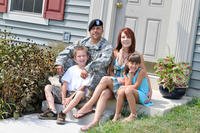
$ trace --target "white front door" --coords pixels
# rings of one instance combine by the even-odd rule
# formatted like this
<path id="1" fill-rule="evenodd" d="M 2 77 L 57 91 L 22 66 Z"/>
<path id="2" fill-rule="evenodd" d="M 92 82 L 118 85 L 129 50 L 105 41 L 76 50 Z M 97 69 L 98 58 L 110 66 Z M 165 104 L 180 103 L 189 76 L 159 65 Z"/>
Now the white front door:
<path id="1" fill-rule="evenodd" d="M 154 62 L 157 58 L 162 56 L 166 54 L 164 53 L 170 52 L 166 48 L 166 42 L 169 19 L 170 12 L 171 6 L 171 0 L 121 0 L 117 1 L 122 3 L 122 8 L 117 8 L 116 20 L 115 31 L 114 30 L 115 36 L 113 42 L 117 43 L 116 42 L 117 34 L 121 28 L 125 27 L 129 27 L 133 30 L 134 30 L 136 37 L 136 50 L 144 54 L 144 57 L 146 61 Z"/>

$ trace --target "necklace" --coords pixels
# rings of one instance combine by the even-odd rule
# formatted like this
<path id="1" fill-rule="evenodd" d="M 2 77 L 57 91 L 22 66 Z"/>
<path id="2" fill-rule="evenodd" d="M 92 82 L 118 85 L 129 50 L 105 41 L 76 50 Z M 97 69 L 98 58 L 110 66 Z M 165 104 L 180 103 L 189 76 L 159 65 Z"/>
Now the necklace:
<path id="1" fill-rule="evenodd" d="M 125 64 L 126 64 L 127 60 L 129 56 L 129 54 L 124 55 L 120 54 L 122 55 L 119 54 L 117 58 L 118 64 L 121 66 Z"/>
<path id="2" fill-rule="evenodd" d="M 129 55 L 129 54 L 125 55 L 122 55 L 123 60 L 124 60 L 128 59 Z"/>

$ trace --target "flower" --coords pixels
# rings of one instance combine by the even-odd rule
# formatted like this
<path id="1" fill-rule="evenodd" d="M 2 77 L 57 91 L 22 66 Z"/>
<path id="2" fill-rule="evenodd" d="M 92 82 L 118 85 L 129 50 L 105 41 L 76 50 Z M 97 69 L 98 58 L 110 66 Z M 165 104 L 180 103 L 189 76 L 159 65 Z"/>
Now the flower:
<path id="1" fill-rule="evenodd" d="M 188 88 L 189 79 L 190 79 L 191 68 L 189 64 L 189 63 L 182 62 L 178 63 L 175 63 L 175 57 L 171 56 L 166 56 L 168 57 L 158 59 L 158 60 L 154 66 L 155 72 L 159 77 L 158 81 L 160 85 L 163 85 L 163 87 L 168 89 L 170 93 L 172 91 L 173 91 L 175 87 L 184 88 Z"/>

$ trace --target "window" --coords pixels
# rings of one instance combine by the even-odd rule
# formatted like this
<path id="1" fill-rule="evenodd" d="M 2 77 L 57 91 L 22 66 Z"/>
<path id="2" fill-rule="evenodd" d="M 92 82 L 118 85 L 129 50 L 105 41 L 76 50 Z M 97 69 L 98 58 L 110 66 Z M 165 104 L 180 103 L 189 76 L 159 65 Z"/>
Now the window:
<path id="1" fill-rule="evenodd" d="M 42 13 L 43 1 L 44 0 L 11 0 L 10 11 L 16 11 L 25 12 L 36 13 L 40 13 L 40 14 Z"/>
<path id="2" fill-rule="evenodd" d="M 65 0 L 0 0 L 0 14 L 2 11 L 3 15 L 3 19 L 13 20 L 16 21 L 20 21 L 30 23 L 41 24 L 48 25 L 48 21 L 49 19 L 56 20 L 63 20 L 64 18 Z"/>
<path id="3" fill-rule="evenodd" d="M 31 23 L 37 24 L 48 25 L 48 19 L 45 19 L 43 16 L 44 5 L 44 1 L 47 1 L 45 0 L 8 0 L 8 3 L 7 12 L 3 14 L 3 19 L 18 21 L 22 22 Z"/>

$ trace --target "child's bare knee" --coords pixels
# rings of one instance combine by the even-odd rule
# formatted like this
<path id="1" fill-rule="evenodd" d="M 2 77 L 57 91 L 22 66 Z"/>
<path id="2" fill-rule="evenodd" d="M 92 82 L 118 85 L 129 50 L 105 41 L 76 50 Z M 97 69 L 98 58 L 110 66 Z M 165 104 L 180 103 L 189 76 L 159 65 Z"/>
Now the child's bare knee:
<path id="1" fill-rule="evenodd" d="M 78 95 L 82 97 L 84 96 L 85 92 L 83 91 L 78 91 L 77 90 L 76 95 Z"/>
<path id="2" fill-rule="evenodd" d="M 129 95 L 133 94 L 133 90 L 129 88 L 126 88 L 125 91 L 125 95 Z"/>
<path id="3" fill-rule="evenodd" d="M 121 96 L 125 95 L 125 90 L 123 89 L 119 89 L 117 92 L 118 97 L 120 95 Z"/>
<path id="4" fill-rule="evenodd" d="M 104 83 L 109 81 L 110 80 L 110 76 L 106 76 L 102 77 L 102 78 L 100 82 L 102 83 L 103 82 Z"/>

